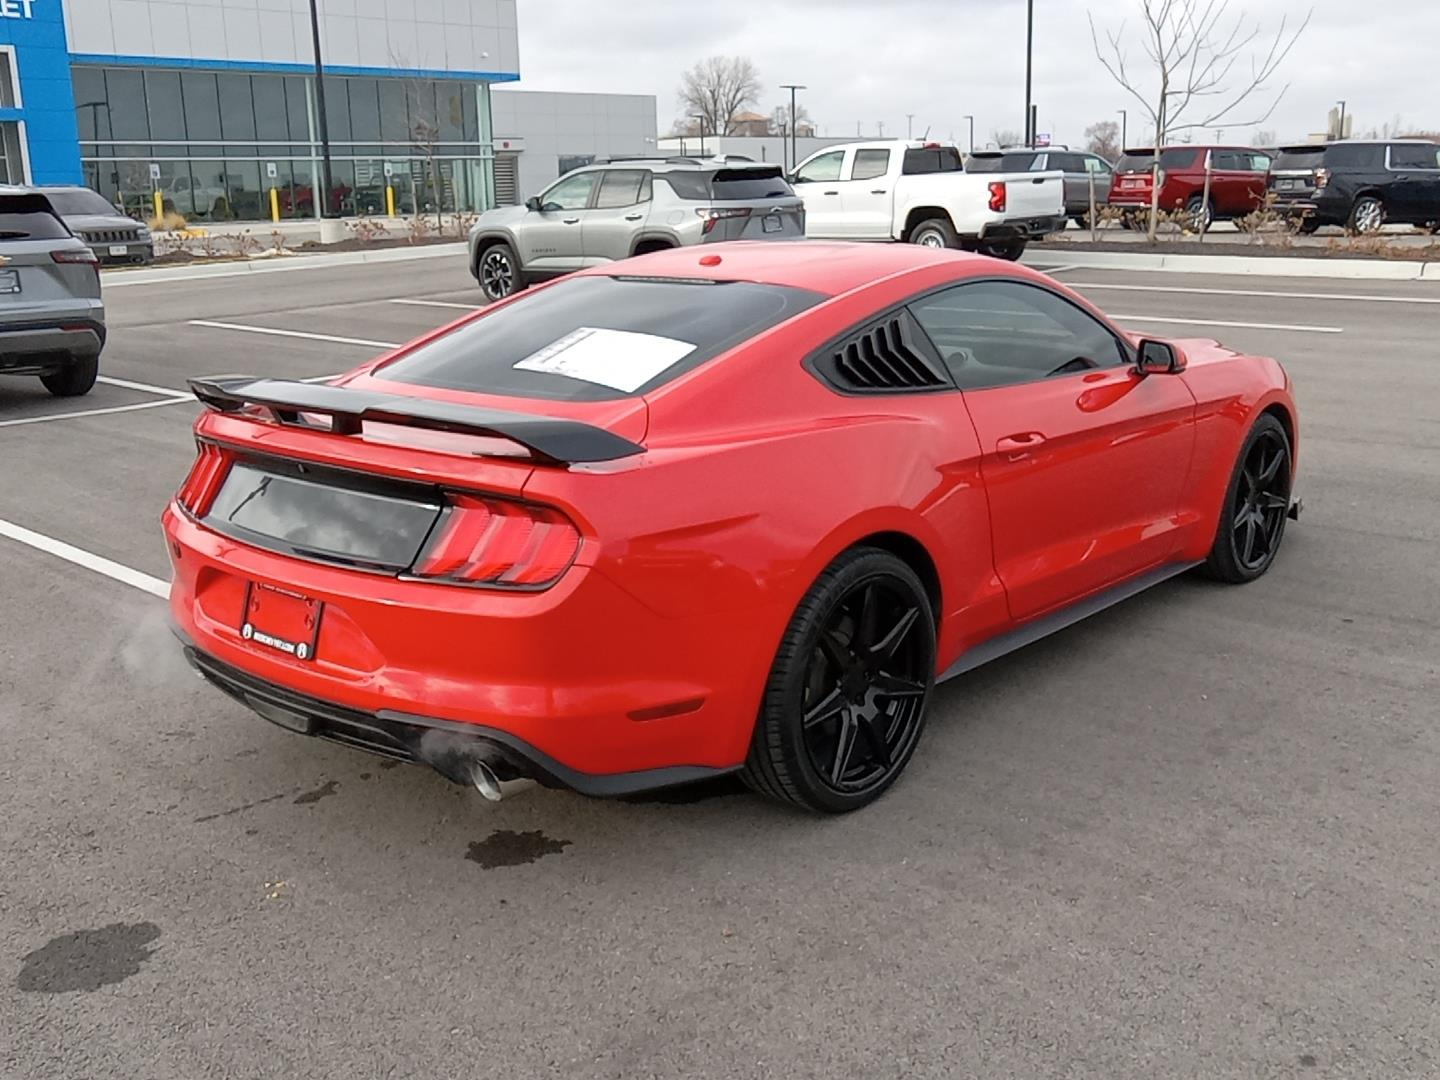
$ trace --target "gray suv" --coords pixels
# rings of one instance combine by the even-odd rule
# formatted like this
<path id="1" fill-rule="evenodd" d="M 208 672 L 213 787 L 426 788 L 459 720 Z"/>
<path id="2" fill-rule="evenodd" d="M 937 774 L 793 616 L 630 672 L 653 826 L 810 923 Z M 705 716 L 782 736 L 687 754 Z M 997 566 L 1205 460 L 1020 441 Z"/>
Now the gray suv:
<path id="1" fill-rule="evenodd" d="M 52 394 L 63 397 L 83 395 L 95 384 L 105 330 L 98 261 L 90 247 L 73 235 L 42 191 L 0 186 L 0 374 L 37 375 Z"/>
<path id="2" fill-rule="evenodd" d="M 1094 192 L 1097 209 L 1102 209 L 1108 205 L 1114 166 L 1094 153 L 1072 151 L 1065 147 L 1052 147 L 1043 149 L 1017 149 L 976 151 L 965 160 L 965 170 L 972 173 L 991 172 L 1064 171 L 1064 214 L 1084 229 L 1088 224 L 1090 189 L 1090 177 L 1094 176 Z"/>
<path id="3" fill-rule="evenodd" d="M 154 249 L 151 231 L 146 225 L 124 214 L 102 196 L 89 188 L 66 186 L 48 186 L 41 189 L 57 212 L 76 236 L 88 244 L 101 263 L 148 263 L 153 259 Z"/>
<path id="4" fill-rule="evenodd" d="M 804 239 L 805 231 L 803 201 L 794 194 L 779 165 L 705 159 L 676 158 L 614 161 L 571 171 L 523 206 L 502 208 L 482 213 L 468 238 L 470 269 L 488 300 L 502 299 L 534 282 L 655 250 L 738 239 Z"/>

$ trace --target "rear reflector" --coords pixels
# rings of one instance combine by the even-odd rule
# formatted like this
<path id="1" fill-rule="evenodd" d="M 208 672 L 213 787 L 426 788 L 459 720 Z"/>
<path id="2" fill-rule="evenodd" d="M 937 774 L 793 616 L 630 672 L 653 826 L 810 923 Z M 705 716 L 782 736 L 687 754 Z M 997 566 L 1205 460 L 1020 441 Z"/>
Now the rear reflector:
<path id="1" fill-rule="evenodd" d="M 997 212 L 1002 212 L 1006 210 L 1007 200 L 1006 184 L 1002 181 L 992 181 L 988 183 L 989 199 L 989 210 Z"/>
<path id="2" fill-rule="evenodd" d="M 198 455 L 187 478 L 178 493 L 177 499 L 193 516 L 202 517 L 207 513 L 229 463 L 229 454 L 213 444 L 201 442 L 198 447 Z"/>
<path id="3" fill-rule="evenodd" d="M 416 561 L 413 573 L 419 577 L 483 585 L 541 588 L 554 583 L 572 563 L 581 540 L 575 525 L 556 509 L 458 494 L 453 497 L 434 536 Z"/>

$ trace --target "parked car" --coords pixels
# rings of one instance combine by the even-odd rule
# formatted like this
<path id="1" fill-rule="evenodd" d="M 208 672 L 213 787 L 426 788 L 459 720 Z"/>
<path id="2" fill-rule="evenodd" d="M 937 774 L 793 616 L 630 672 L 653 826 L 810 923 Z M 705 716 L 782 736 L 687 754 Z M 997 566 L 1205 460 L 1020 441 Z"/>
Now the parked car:
<path id="1" fill-rule="evenodd" d="M 470 269 L 488 300 L 500 300 L 534 282 L 648 252 L 733 239 L 796 240 L 805 236 L 804 208 L 778 165 L 674 158 L 606 162 L 572 170 L 523 206 L 489 210 L 480 216 L 468 235 Z"/>
<path id="2" fill-rule="evenodd" d="M 1373 233 L 1386 223 L 1409 224 L 1440 231 L 1440 144 L 1422 140 L 1392 140 L 1384 141 L 1351 141 L 1283 147 L 1270 175 L 1270 190 L 1276 210 L 1292 215 L 1300 232 L 1311 232 L 1323 225 L 1342 225 L 1357 233 Z"/>
<path id="3" fill-rule="evenodd" d="M 977 151 L 967 156 L 964 163 L 967 172 L 976 173 L 1004 172 L 1009 173 L 1059 171 L 1064 172 L 1064 214 L 1081 227 L 1088 227 L 1092 186 L 1096 208 L 1104 208 L 1108 203 L 1114 166 L 1097 154 L 1073 151 L 1061 146 L 1042 149 L 1017 148 Z"/>
<path id="4" fill-rule="evenodd" d="M 176 211 L 188 217 L 227 218 L 231 213 L 230 201 L 226 189 L 219 185 L 208 185 L 186 173 L 174 177 L 161 193 L 165 207 Z"/>
<path id="5" fill-rule="evenodd" d="M 42 189 L 56 211 L 75 235 L 87 243 L 101 263 L 148 263 L 154 256 L 153 238 L 147 226 L 123 213 L 103 197 L 89 188 L 64 186 L 55 186 Z"/>
<path id="6" fill-rule="evenodd" d="M 672 250 L 590 268 L 483 311 L 324 384 L 247 377 L 198 380 L 197 462 L 162 517 L 173 573 L 169 608 L 187 658 L 212 684 L 279 726 L 397 759 L 422 762 L 494 799 L 517 777 L 608 797 L 736 772 L 762 795 L 823 813 L 856 810 L 883 794 L 915 754 L 933 686 L 1196 566 L 1228 583 L 1254 582 L 1274 563 L 1292 508 L 1298 418 L 1288 376 L 1276 360 L 1237 353 L 1209 340 L 1162 341 L 1129 333 L 1059 281 L 991 258 L 909 246 L 810 242 Z M 1185 629 L 1148 638 L 1172 650 Z"/>
<path id="7" fill-rule="evenodd" d="M 1264 204 L 1270 155 L 1252 148 L 1228 146 L 1185 145 L 1162 148 L 1159 161 L 1159 210 L 1165 212 L 1184 211 L 1187 227 L 1203 231 L 1215 220 L 1238 219 L 1256 211 Z M 1152 178 L 1155 156 L 1153 148 L 1127 149 L 1116 166 L 1108 204 L 1129 210 L 1124 222 L 1135 225 L 1151 207 Z M 1210 172 L 1209 205 L 1204 198 L 1208 160 Z"/>
<path id="8" fill-rule="evenodd" d="M 934 247 L 960 248 L 1011 260 L 1018 259 L 1028 241 L 1064 228 L 1064 176 L 1057 171 L 971 175 L 965 171 L 959 150 L 952 145 L 930 142 L 893 140 L 842 144 L 821 149 L 800 163 L 791 175 L 796 191 L 805 199 L 807 235 L 811 238 L 908 242 Z"/>
<path id="9" fill-rule="evenodd" d="M 83 395 L 91 389 L 97 379 L 99 358 L 106 337 L 98 260 L 89 246 L 73 235 L 43 190 L 6 187 L 0 189 L 0 374 L 37 375 L 52 394 L 63 397 Z"/>

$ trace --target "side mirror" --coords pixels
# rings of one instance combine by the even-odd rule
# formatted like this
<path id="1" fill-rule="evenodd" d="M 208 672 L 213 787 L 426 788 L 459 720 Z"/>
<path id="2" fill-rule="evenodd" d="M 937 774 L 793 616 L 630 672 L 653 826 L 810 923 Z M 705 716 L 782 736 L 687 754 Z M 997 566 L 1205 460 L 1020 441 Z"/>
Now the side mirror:
<path id="1" fill-rule="evenodd" d="M 528 211 L 540 211 L 542 205 L 539 196 L 531 196 L 526 200 L 525 205 Z"/>
<path id="2" fill-rule="evenodd" d="M 1173 374 L 1185 370 L 1185 358 L 1172 344 L 1155 340 L 1146 339 L 1139 342 L 1137 370 L 1141 375 L 1160 374 Z"/>

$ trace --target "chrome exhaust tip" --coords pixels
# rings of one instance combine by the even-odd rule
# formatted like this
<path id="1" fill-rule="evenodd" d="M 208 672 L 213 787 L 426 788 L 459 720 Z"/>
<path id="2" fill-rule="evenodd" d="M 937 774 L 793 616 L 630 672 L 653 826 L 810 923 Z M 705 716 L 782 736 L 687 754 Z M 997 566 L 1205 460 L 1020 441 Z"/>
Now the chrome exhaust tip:
<path id="1" fill-rule="evenodd" d="M 471 782 L 476 789 L 486 800 L 493 802 L 500 802 L 504 796 L 499 779 L 491 768 L 483 759 L 473 759 L 470 766 L 470 774 Z"/>

